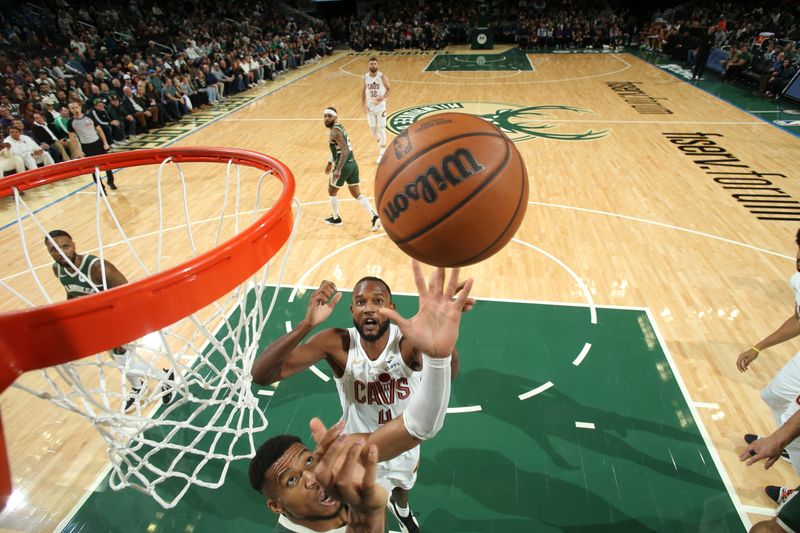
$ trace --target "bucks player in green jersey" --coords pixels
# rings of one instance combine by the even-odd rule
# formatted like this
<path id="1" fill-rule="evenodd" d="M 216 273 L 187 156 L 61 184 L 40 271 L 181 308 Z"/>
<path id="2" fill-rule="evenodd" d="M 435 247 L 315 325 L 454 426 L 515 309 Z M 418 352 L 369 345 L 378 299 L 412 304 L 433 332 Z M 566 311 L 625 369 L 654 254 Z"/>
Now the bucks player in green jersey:
<path id="1" fill-rule="evenodd" d="M 73 240 L 70 234 L 62 230 L 52 230 L 45 239 L 45 245 L 54 262 L 52 266 L 53 273 L 65 288 L 68 300 L 124 285 L 128 282 L 124 275 L 110 262 L 89 254 L 78 254 Z M 133 354 L 132 358 L 127 346 L 120 346 L 111 350 L 111 355 L 121 368 L 129 367 L 126 377 L 131 385 L 132 393 L 126 402 L 125 409 L 129 409 L 134 403 L 139 395 L 146 376 L 154 374 L 150 367 Z M 162 385 L 162 401 L 166 404 L 170 402 L 172 397 L 172 386 Z M 164 369 L 168 381 L 174 381 L 174 371 Z"/>
<path id="2" fill-rule="evenodd" d="M 331 204 L 332 216 L 325 219 L 326 223 L 332 225 L 341 225 L 342 221 L 338 211 L 338 191 L 346 182 L 352 195 L 371 216 L 371 230 L 375 232 L 380 226 L 380 221 L 378 216 L 371 206 L 368 199 L 360 192 L 359 183 L 359 171 L 347 133 L 344 128 L 337 120 L 337 112 L 335 108 L 329 107 L 324 110 L 323 118 L 325 126 L 330 129 L 329 142 L 331 156 L 325 170 L 326 174 L 331 173 L 328 187 L 329 199 Z"/>

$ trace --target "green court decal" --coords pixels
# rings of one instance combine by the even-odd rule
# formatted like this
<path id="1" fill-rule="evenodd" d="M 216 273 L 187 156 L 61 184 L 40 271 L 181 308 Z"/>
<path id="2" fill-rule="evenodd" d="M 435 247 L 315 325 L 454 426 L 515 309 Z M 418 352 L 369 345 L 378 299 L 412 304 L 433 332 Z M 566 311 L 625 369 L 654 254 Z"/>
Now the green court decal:
<path id="1" fill-rule="evenodd" d="M 590 310 L 582 306 L 481 300 L 463 319 L 458 343 L 462 367 L 454 380 L 449 407 L 471 411 L 448 414 L 440 435 L 422 445 L 418 482 L 409 495 L 423 531 L 455 533 L 657 532 L 704 531 L 744 533 L 744 526 L 667 355 L 645 310 L 597 308 L 597 324 L 590 323 Z M 224 485 L 216 491 L 193 486 L 176 508 L 165 510 L 138 490 L 110 491 L 106 482 L 100 485 L 62 530 L 68 532 L 271 532 L 277 519 L 249 484 L 246 460 L 232 462 Z M 256 396 L 270 423 L 266 431 L 255 436 L 256 446 L 275 434 L 296 434 L 309 444 L 308 419 L 317 415 L 330 425 L 342 415 L 335 384 L 306 371 L 282 381 L 273 396 Z M 296 324 L 304 317 L 309 293 L 287 304 L 289 291 L 282 288 L 274 314 L 267 325 L 261 347 L 285 333 L 285 321 Z M 347 293 L 323 327 L 350 325 Z M 417 310 L 416 298 L 396 294 L 393 298 L 401 315 L 412 316 Z M 573 362 L 588 342 L 592 347 L 578 366 Z M 273 293 L 267 289 L 261 297 L 267 305 Z M 322 362 L 318 368 L 330 377 L 332 371 Z M 211 363 L 225 365 L 221 357 Z"/>
<path id="2" fill-rule="evenodd" d="M 424 70 L 429 71 L 534 71 L 533 67 L 526 53 L 517 48 L 504 52 L 492 54 L 437 54 Z"/>
<path id="3" fill-rule="evenodd" d="M 514 142 L 522 142 L 537 138 L 571 141 L 591 140 L 602 139 L 610 134 L 611 129 L 577 131 L 575 126 L 566 122 L 576 114 L 592 113 L 592 111 L 572 106 L 556 105 L 523 106 L 516 104 L 489 102 L 445 102 L 407 108 L 398 111 L 390 115 L 387 120 L 387 129 L 394 134 L 400 134 L 409 126 L 424 117 L 445 112 L 456 112 L 476 115 L 490 122 L 499 128 Z"/>

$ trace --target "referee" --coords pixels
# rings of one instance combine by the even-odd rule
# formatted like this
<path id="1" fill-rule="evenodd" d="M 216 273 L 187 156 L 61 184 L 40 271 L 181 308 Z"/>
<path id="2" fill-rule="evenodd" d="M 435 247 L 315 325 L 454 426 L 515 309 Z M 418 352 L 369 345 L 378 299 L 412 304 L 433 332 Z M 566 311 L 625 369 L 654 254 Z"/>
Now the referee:
<path id="1" fill-rule="evenodd" d="M 93 119 L 88 116 L 83 114 L 80 103 L 75 102 L 71 102 L 67 105 L 72 116 L 68 123 L 68 130 L 71 143 L 79 142 L 82 150 L 85 156 L 94 156 L 108 153 L 109 146 L 104 133 L 100 125 L 96 124 Z M 109 168 L 106 172 L 108 185 L 113 190 L 117 189 L 112 171 Z M 105 187 L 93 171 L 93 176 L 105 193 Z"/>

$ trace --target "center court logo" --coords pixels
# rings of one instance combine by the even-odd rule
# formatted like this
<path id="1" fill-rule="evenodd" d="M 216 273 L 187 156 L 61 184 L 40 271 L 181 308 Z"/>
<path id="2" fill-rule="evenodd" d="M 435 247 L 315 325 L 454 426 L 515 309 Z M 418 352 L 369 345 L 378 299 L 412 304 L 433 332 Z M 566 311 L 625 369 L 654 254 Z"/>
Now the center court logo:
<path id="1" fill-rule="evenodd" d="M 569 106 L 556 105 L 524 106 L 513 104 L 485 102 L 447 102 L 407 108 L 396 112 L 388 117 L 387 128 L 393 133 L 400 135 L 412 124 L 426 116 L 453 111 L 472 114 L 490 122 L 499 128 L 514 142 L 522 142 L 537 138 L 572 141 L 601 139 L 609 135 L 611 129 L 577 131 L 576 125 L 570 123 L 575 114 L 591 113 L 590 110 Z"/>

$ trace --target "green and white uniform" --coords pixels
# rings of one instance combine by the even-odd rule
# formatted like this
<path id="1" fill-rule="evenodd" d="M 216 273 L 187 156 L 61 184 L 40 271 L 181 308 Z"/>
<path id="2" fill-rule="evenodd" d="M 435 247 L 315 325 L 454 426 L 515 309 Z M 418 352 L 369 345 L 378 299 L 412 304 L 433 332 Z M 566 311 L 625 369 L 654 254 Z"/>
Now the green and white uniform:
<path id="1" fill-rule="evenodd" d="M 354 157 L 354 153 L 347 133 L 343 126 L 338 122 L 331 127 L 340 130 L 349 150 L 349 154 L 343 165 L 341 173 L 338 179 L 334 180 L 333 173 L 337 167 L 342 151 L 336 142 L 329 140 L 329 146 L 331 151 L 333 166 L 330 179 L 330 185 L 336 188 L 340 188 L 346 183 L 351 186 L 359 185 L 359 169 Z"/>
<path id="2" fill-rule="evenodd" d="M 315 533 L 314 531 L 301 525 L 292 523 L 285 515 L 281 514 L 279 517 L 278 522 L 274 530 L 277 533 Z M 329 530 L 325 533 L 345 533 L 347 527 L 346 525 L 339 528 Z"/>
<path id="3" fill-rule="evenodd" d="M 54 269 L 60 282 L 64 287 L 67 293 L 67 298 L 70 299 L 98 292 L 96 288 L 88 281 L 91 280 L 91 270 L 93 266 L 100 258 L 87 254 L 82 257 L 81 263 L 77 266 L 79 271 L 71 271 L 70 267 L 66 267 L 58 263 L 54 263 Z"/>
<path id="4" fill-rule="evenodd" d="M 798 487 L 796 491 L 792 494 L 789 497 L 778 510 L 777 517 L 778 525 L 784 530 L 788 532 L 800 532 L 800 497 L 798 497 L 800 487 Z"/>

